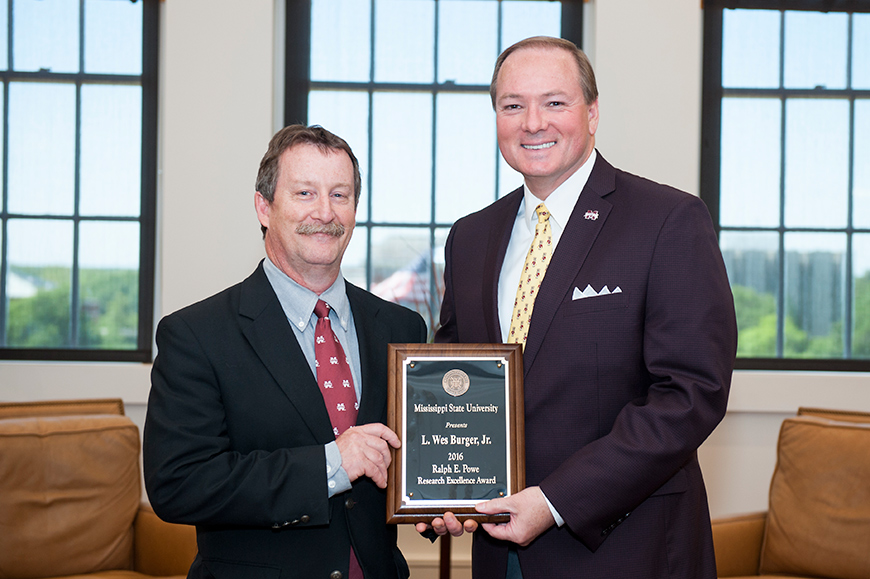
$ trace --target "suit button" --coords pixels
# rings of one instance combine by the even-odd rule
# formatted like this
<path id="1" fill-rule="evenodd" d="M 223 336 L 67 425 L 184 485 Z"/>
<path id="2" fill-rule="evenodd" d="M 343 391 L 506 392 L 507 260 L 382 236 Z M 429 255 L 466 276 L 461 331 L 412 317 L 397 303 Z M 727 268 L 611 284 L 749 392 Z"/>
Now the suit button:
<path id="1" fill-rule="evenodd" d="M 342 579 L 343 575 L 340 571 L 336 570 L 332 572 L 331 572 L 329 576 L 330 579 Z"/>
<path id="2" fill-rule="evenodd" d="M 351 498 L 349 498 L 345 501 L 345 505 L 347 509 L 351 509 L 355 506 L 356 502 Z"/>
<path id="3" fill-rule="evenodd" d="M 303 515 L 300 519 L 302 523 L 307 523 L 310 521 L 310 517 L 307 515 Z"/>

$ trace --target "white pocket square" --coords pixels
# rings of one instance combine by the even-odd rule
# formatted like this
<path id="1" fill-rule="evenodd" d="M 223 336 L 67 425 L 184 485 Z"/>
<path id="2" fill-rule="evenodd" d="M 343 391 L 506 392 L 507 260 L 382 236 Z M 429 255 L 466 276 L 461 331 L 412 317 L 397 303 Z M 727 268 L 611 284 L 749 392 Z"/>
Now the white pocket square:
<path id="1" fill-rule="evenodd" d="M 618 285 L 612 292 L 606 284 L 598 293 L 593 289 L 591 285 L 587 285 L 585 289 L 582 291 L 576 286 L 573 291 L 572 300 L 584 299 L 585 298 L 602 296 L 619 293 L 623 293 L 621 289 Z"/>

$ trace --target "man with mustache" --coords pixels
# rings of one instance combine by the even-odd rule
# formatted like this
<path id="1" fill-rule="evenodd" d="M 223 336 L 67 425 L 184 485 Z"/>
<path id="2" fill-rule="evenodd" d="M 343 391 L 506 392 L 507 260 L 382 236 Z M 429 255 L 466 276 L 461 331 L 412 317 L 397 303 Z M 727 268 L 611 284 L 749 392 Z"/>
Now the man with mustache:
<path id="1" fill-rule="evenodd" d="M 424 342 L 427 328 L 419 314 L 382 300 L 342 279 L 339 265 L 352 235 L 361 186 L 358 162 L 345 141 L 321 127 L 293 125 L 275 134 L 260 165 L 254 201 L 264 238 L 266 257 L 248 279 L 214 296 L 165 317 L 157 328 L 158 355 L 154 363 L 144 435 L 145 486 L 156 513 L 165 520 L 196 525 L 199 551 L 187 577 L 406 578 L 410 573 L 396 543 L 396 528 L 385 524 L 385 491 L 391 447 L 399 448 L 399 438 L 384 425 L 387 409 L 387 343 Z"/>

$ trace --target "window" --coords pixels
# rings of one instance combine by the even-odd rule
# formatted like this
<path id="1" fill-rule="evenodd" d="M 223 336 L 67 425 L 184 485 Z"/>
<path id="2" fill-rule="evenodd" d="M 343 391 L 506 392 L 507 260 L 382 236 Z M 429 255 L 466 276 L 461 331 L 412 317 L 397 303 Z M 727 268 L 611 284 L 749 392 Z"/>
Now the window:
<path id="1" fill-rule="evenodd" d="M 580 45 L 582 2 L 486 0 L 317 0 L 287 3 L 285 123 L 319 124 L 348 140 L 360 162 L 364 183 L 355 232 L 343 261 L 343 274 L 348 280 L 384 298 L 419 311 L 432 331 L 437 327 L 442 290 L 443 246 L 453 221 L 483 207 L 522 184 L 522 177 L 502 161 L 496 142 L 495 119 L 488 91 L 494 63 L 501 50 L 523 38 L 536 35 L 564 36 Z"/>
<path id="2" fill-rule="evenodd" d="M 706 2 L 702 171 L 702 196 L 712 211 L 734 294 L 739 327 L 738 368 L 814 370 L 870 370 L 870 163 L 870 13 L 870 1 L 824 2 L 805 0 L 732 1 Z"/>
<path id="3" fill-rule="evenodd" d="M 2 184 L 0 205 L 0 359 L 107 360 L 150 361 L 153 306 L 155 189 L 156 185 L 156 112 L 157 0 L 7 0 L 0 5 L 0 85 Z"/>

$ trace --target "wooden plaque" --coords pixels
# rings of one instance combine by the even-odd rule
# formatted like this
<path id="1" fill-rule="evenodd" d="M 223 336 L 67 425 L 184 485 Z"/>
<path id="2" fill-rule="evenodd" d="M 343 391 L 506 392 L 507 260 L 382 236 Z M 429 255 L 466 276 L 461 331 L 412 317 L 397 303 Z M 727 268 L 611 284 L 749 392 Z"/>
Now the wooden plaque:
<path id="1" fill-rule="evenodd" d="M 393 451 L 393 459 L 388 471 L 387 523 L 428 523 L 450 510 L 460 521 L 471 518 L 483 522 L 503 522 L 509 519 L 508 514 L 486 515 L 477 512 L 473 506 L 479 502 L 512 495 L 525 488 L 524 429 L 522 348 L 517 344 L 390 344 L 388 371 L 388 425 L 400 438 L 403 447 Z"/>

